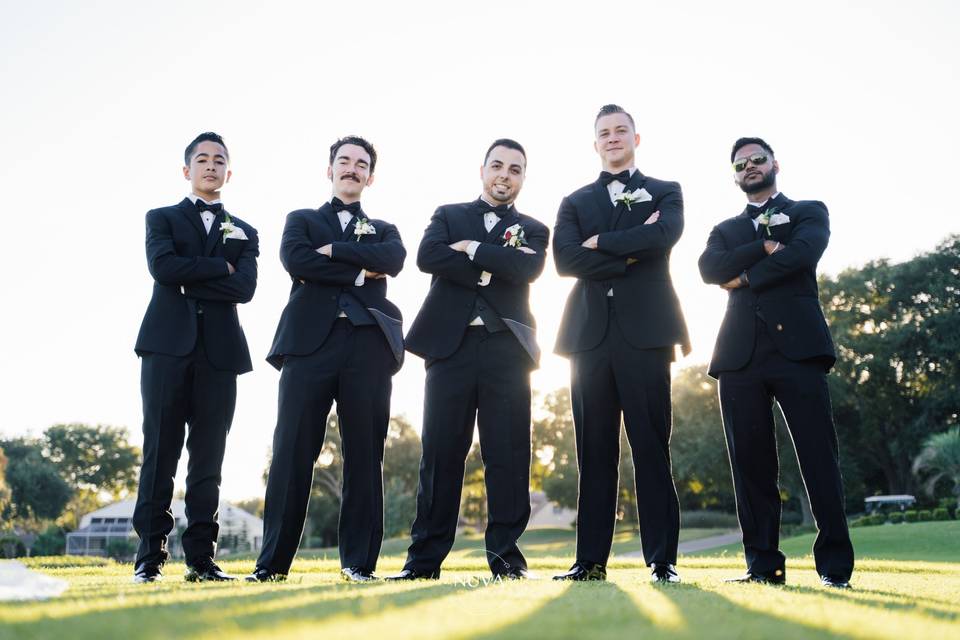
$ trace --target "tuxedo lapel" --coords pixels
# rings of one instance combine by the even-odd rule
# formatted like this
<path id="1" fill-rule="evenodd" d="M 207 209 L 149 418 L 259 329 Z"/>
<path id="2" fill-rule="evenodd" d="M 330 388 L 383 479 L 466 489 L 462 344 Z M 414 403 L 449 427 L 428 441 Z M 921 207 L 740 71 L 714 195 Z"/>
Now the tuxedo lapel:
<path id="1" fill-rule="evenodd" d="M 344 232 L 341 228 L 340 222 L 338 217 L 329 203 L 327 203 L 318 208 L 318 214 L 321 220 L 329 230 L 331 240 L 337 239 L 342 237 Z"/>
<path id="2" fill-rule="evenodd" d="M 204 256 L 211 256 L 217 245 L 218 241 L 222 241 L 222 233 L 220 230 L 221 223 L 225 221 L 225 217 L 222 209 L 216 216 L 211 226 L 209 233 L 206 234 L 204 241 Z"/>
<path id="3" fill-rule="evenodd" d="M 601 232 L 605 232 L 610 230 L 611 215 L 613 211 L 613 206 L 610 197 L 609 192 L 604 184 L 598 179 L 592 186 L 591 190 L 592 200 L 594 205 L 596 220 Z"/>
<path id="4" fill-rule="evenodd" d="M 624 192 L 636 190 L 642 188 L 646 181 L 646 177 L 637 169 L 631 177 L 627 184 L 624 188 Z M 626 205 L 621 202 L 614 206 L 612 220 L 610 228 L 615 230 L 623 214 L 626 210 Z"/>
<path id="5" fill-rule="evenodd" d="M 356 226 L 359 220 L 358 216 L 354 215 L 344 228 L 340 236 L 341 241 L 355 240 L 359 241 L 360 236 L 355 235 Z M 335 221 L 339 226 L 339 218 Z"/>
<path id="6" fill-rule="evenodd" d="M 200 215 L 199 211 L 189 198 L 184 198 L 178 206 L 188 220 L 198 232 L 201 244 L 205 243 L 207 234 Z"/>
<path id="7" fill-rule="evenodd" d="M 511 208 L 509 212 L 505 214 L 489 232 L 485 234 L 485 242 L 500 244 L 502 239 L 503 234 L 507 228 L 520 221 L 515 209 Z"/>

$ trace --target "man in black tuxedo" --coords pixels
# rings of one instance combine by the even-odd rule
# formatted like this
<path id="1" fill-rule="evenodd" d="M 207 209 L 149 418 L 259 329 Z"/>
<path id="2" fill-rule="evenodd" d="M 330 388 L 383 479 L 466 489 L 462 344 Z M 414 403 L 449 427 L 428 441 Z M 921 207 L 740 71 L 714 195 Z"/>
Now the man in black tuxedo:
<path id="1" fill-rule="evenodd" d="M 217 522 L 222 461 L 235 407 L 237 375 L 253 370 L 247 345 L 238 317 L 236 304 L 250 302 L 256 288 L 258 243 L 257 230 L 224 210 L 219 191 L 231 176 L 228 151 L 221 137 L 209 131 L 198 136 L 185 150 L 184 177 L 191 182 L 191 193 L 177 205 L 150 210 L 146 216 L 146 252 L 149 271 L 154 280 L 152 297 L 142 322 L 135 349 L 141 360 L 141 389 L 143 404 L 143 459 L 133 523 L 140 539 L 135 566 L 134 582 L 152 582 L 161 578 L 161 569 L 168 556 L 166 541 L 175 521 L 170 508 L 177 465 L 184 442 L 185 424 L 190 426 L 185 440 L 189 458 L 185 497 L 188 525 L 181 537 L 189 581 L 234 580 L 213 563 L 219 527 Z"/>
<path id="2" fill-rule="evenodd" d="M 265 499 L 263 546 L 255 569 L 247 581 L 283 580 L 291 565 L 302 535 L 312 483 L 313 469 L 323 444 L 328 415 L 335 400 L 344 456 L 342 496 L 338 534 L 343 578 L 364 583 L 373 579 L 383 535 L 382 461 L 390 414 L 392 377 L 400 368 L 404 354 L 400 310 L 387 299 L 386 275 L 396 276 L 402 269 L 406 253 L 395 225 L 368 217 L 359 204 L 363 189 L 373 183 L 377 154 L 372 145 L 361 137 L 347 136 L 331 145 L 327 175 L 333 186 L 333 199 L 318 209 L 299 209 L 288 214 L 281 242 L 281 261 L 293 280 L 289 300 L 283 311 L 267 361 L 281 370 L 278 417 Z"/>
<path id="3" fill-rule="evenodd" d="M 426 361 L 423 433 L 417 511 L 405 568 L 395 579 L 439 578 L 441 565 L 453 545 L 457 527 L 465 463 L 472 441 L 474 423 L 478 425 L 488 503 L 486 538 L 487 561 L 495 577 L 528 578 L 526 561 L 517 544 L 529 520 L 530 418 L 530 371 L 537 366 L 540 352 L 536 342 L 534 319 L 529 308 L 529 286 L 543 271 L 549 236 L 549 228 L 533 218 L 518 212 L 513 205 L 525 177 L 526 156 L 521 144 L 509 139 L 498 139 L 488 149 L 481 171 L 483 194 L 473 202 L 441 206 L 435 212 L 421 242 L 416 263 L 421 270 L 432 275 L 431 289 L 407 336 L 406 348 Z"/>
<path id="4" fill-rule="evenodd" d="M 736 580 L 778 584 L 785 583 L 785 557 L 778 548 L 781 511 L 773 406 L 774 399 L 780 406 L 793 438 L 801 472 L 819 532 L 814 547 L 816 567 L 824 585 L 847 589 L 854 564 L 854 554 L 847 527 L 837 441 L 826 377 L 836 358 L 833 344 L 818 298 L 816 266 L 830 239 L 827 207 L 820 201 L 793 201 L 778 192 L 775 179 L 780 168 L 769 145 L 760 138 L 740 138 L 731 151 L 736 182 L 747 195 L 748 205 L 740 215 L 723 221 L 713 228 L 698 264 L 704 281 L 729 290 L 729 300 L 708 373 L 719 380 L 719 395 L 747 564 L 747 574 Z"/>
<path id="5" fill-rule="evenodd" d="M 679 504 L 672 477 L 669 443 L 671 428 L 671 365 L 677 343 L 689 353 L 687 330 L 669 272 L 670 252 L 683 230 L 683 206 L 680 185 L 645 176 L 634 167 L 635 149 L 639 141 L 632 117 L 617 105 L 605 105 L 595 119 L 595 146 L 604 167 L 599 179 L 562 199 L 555 228 L 554 257 L 559 275 L 577 277 L 564 311 L 555 351 L 570 358 L 572 407 L 576 433 L 579 480 L 576 560 L 570 571 L 555 578 L 567 580 L 605 580 L 616 516 L 621 415 L 632 450 L 643 554 L 656 582 L 679 582 L 675 568 L 679 529 Z"/>

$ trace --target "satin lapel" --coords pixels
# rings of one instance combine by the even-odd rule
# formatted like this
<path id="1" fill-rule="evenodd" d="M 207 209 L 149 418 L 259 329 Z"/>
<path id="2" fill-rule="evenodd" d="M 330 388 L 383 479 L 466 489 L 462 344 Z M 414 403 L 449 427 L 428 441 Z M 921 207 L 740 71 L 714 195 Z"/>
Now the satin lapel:
<path id="1" fill-rule="evenodd" d="M 356 236 L 355 229 L 359 219 L 358 217 L 354 215 L 342 231 L 340 238 L 341 241 L 346 241 L 350 240 L 359 241 L 359 236 Z M 335 221 L 339 224 L 339 218 Z M 337 218 L 337 213 L 333 215 Z"/>
<path id="2" fill-rule="evenodd" d="M 208 257 L 212 255 L 217 246 L 218 242 L 222 242 L 222 237 L 223 235 L 220 229 L 220 224 L 226 220 L 222 210 L 218 212 L 211 226 L 210 231 L 205 237 L 204 246 L 204 255 Z"/>
<path id="3" fill-rule="evenodd" d="M 636 170 L 624 189 L 624 191 L 634 191 L 643 187 L 646 181 L 646 177 L 638 170 Z M 626 205 L 622 204 L 615 205 L 612 218 L 611 229 L 615 230 L 624 212 L 627 211 Z"/>
<path id="4" fill-rule="evenodd" d="M 598 179 L 593 185 L 591 189 L 592 198 L 597 222 L 601 233 L 610 230 L 611 216 L 614 208 L 610 199 L 609 193 L 605 185 Z"/>
<path id="5" fill-rule="evenodd" d="M 469 229 L 469 236 L 462 239 L 468 239 L 483 242 L 487 235 L 487 233 L 484 222 L 484 213 L 478 204 L 475 203 L 470 207 L 465 212 Z"/>
<path id="6" fill-rule="evenodd" d="M 497 244 L 502 244 L 502 236 L 507 228 L 519 222 L 519 217 L 513 208 L 507 214 L 500 218 L 496 225 L 489 232 L 485 234 L 485 241 Z"/>
<path id="7" fill-rule="evenodd" d="M 331 241 L 340 238 L 343 234 L 338 216 L 333 210 L 332 206 L 328 202 L 318 209 L 318 214 L 321 220 L 328 229 L 330 234 L 329 237 Z"/>
<path id="8" fill-rule="evenodd" d="M 199 212 L 195 205 L 191 202 L 189 198 L 184 198 L 179 204 L 180 209 L 188 220 L 198 232 L 201 245 L 205 243 L 207 234 Z"/>

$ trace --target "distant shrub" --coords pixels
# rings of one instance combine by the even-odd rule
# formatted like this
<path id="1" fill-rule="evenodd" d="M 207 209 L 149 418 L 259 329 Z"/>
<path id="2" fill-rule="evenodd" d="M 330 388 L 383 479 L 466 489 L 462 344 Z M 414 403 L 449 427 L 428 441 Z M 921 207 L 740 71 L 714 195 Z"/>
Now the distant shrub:
<path id="1" fill-rule="evenodd" d="M 912 523 L 918 521 L 918 512 L 915 510 L 907 510 L 903 512 L 904 521 Z"/>
<path id="2" fill-rule="evenodd" d="M 37 538 L 32 546 L 31 551 L 31 556 L 53 556 L 62 555 L 65 551 L 66 542 L 65 533 L 61 528 L 55 525 L 51 525 L 41 534 Z"/>
<path id="3" fill-rule="evenodd" d="M 950 515 L 947 509 L 943 508 L 937 508 L 932 511 L 932 519 L 936 521 L 942 521 L 951 520 Z"/>
<path id="4" fill-rule="evenodd" d="M 107 556 L 117 561 L 122 561 L 132 560 L 137 550 L 137 543 L 131 538 L 113 538 L 107 544 L 105 550 Z"/>
<path id="5" fill-rule="evenodd" d="M 893 524 L 900 524 L 904 522 L 904 514 L 900 512 L 892 512 L 889 516 L 889 521 Z"/>
<path id="6" fill-rule="evenodd" d="M 870 516 L 869 517 L 871 521 L 871 525 L 876 526 L 880 525 L 885 524 L 887 520 L 887 516 L 881 513 L 877 513 Z"/>
<path id="7" fill-rule="evenodd" d="M 955 518 L 956 516 L 958 501 L 956 498 L 944 498 L 939 501 L 939 507 L 947 510 L 951 518 Z"/>
<path id="8" fill-rule="evenodd" d="M 728 528 L 732 529 L 738 527 L 738 521 L 735 514 L 717 511 L 703 510 L 682 511 L 681 518 L 683 528 Z"/>
<path id="9" fill-rule="evenodd" d="M 932 512 L 929 510 L 923 509 L 925 510 L 918 510 L 917 515 L 918 521 L 931 521 L 933 518 Z"/>
<path id="10" fill-rule="evenodd" d="M 26 556 L 26 548 L 20 539 L 14 535 L 10 534 L 0 535 L 0 558 L 4 558 L 9 559 L 14 558 L 18 558 Z"/>

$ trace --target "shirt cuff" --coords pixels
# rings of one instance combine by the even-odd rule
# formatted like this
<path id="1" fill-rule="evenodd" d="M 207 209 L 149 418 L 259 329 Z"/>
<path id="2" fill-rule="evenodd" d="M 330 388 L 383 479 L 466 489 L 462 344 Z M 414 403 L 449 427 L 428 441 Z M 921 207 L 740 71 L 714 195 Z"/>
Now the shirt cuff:
<path id="1" fill-rule="evenodd" d="M 474 260 L 475 253 L 477 249 L 480 245 L 480 241 L 471 241 L 467 247 L 466 252 L 470 260 Z"/>
<path id="2" fill-rule="evenodd" d="M 354 285 L 358 287 L 363 286 L 365 280 L 366 274 L 366 270 L 362 269 L 358 275 L 357 279 L 355 280 Z"/>

